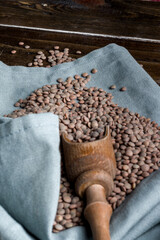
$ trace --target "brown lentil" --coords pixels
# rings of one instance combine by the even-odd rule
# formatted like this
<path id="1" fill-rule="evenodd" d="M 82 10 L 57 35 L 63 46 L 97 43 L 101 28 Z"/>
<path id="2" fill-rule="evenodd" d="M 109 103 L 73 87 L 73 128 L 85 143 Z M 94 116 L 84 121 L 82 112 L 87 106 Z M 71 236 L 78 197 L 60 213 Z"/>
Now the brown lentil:
<path id="1" fill-rule="evenodd" d="M 78 50 L 77 52 L 76 50 L 76 54 L 77 54 L 81 55 L 82 53 L 82 52 Z"/>
<path id="2" fill-rule="evenodd" d="M 94 68 L 91 70 L 91 73 L 95 74 L 95 72 L 96 74 L 98 70 Z"/>
<path id="3" fill-rule="evenodd" d="M 128 89 L 125 87 L 123 87 L 119 90 L 122 91 L 126 91 Z"/>
<path id="4" fill-rule="evenodd" d="M 116 160 L 117 160 L 117 170 L 114 183 L 115 185 L 113 192 L 108 196 L 108 200 L 114 210 L 121 205 L 125 198 L 144 178 L 148 177 L 151 173 L 159 168 L 160 164 L 160 127 L 155 123 L 137 113 L 130 112 L 129 109 L 120 107 L 112 102 L 112 95 L 106 92 L 101 88 L 99 89 L 95 87 L 86 88 L 87 79 L 90 80 L 87 73 L 83 73 L 81 78 L 77 73 L 76 78 L 68 77 L 66 81 L 59 80 L 57 84 L 46 85 L 41 88 L 36 90 L 25 100 L 21 99 L 14 106 L 21 107 L 21 109 L 17 109 L 10 114 L 4 116 L 9 117 L 16 118 L 30 113 L 49 112 L 59 115 L 60 129 L 60 134 L 66 130 L 71 141 L 78 142 L 94 141 L 103 137 L 105 130 L 105 126 L 109 125 L 113 142 Z M 59 201 L 56 218 L 53 227 L 53 232 L 58 232 L 67 228 L 83 224 L 83 202 L 75 194 L 72 186 L 67 181 L 62 160 L 61 173 L 61 180 Z M 64 52 L 67 56 L 69 50 L 65 48 Z M 54 56 L 53 51 L 58 51 L 56 49 L 49 52 Z"/>
<path id="5" fill-rule="evenodd" d="M 116 89 L 116 85 L 112 85 L 111 84 L 110 89 L 114 90 L 112 89 Z"/>
<path id="6" fill-rule="evenodd" d="M 12 50 L 11 53 L 12 54 L 16 54 L 16 50 Z"/>
<path id="7" fill-rule="evenodd" d="M 28 49 L 31 47 L 29 45 L 25 45 L 25 48 Z"/>
<path id="8" fill-rule="evenodd" d="M 18 44 L 19 46 L 23 46 L 24 44 L 24 42 L 19 42 Z"/>
<path id="9" fill-rule="evenodd" d="M 59 49 L 59 46 L 54 46 L 54 49 L 57 50 Z"/>
<path id="10" fill-rule="evenodd" d="M 38 51 L 36 55 L 33 60 L 32 65 L 34 67 L 42 67 L 44 66 L 48 68 L 60 64 L 64 62 L 70 62 L 75 60 L 75 58 L 71 58 L 69 55 L 69 48 L 66 48 L 62 51 L 59 50 L 59 46 L 54 46 L 54 50 L 52 50 L 52 49 L 48 51 L 49 53 L 49 55 L 44 53 L 43 51 Z M 36 64 L 33 62 L 37 62 L 38 61 L 38 63 Z M 30 66 L 30 64 L 28 65 L 27 63 L 27 66 Z M 28 48 L 28 44 L 27 47 L 25 48 Z M 39 61 L 37 60 L 39 59 Z"/>
<path id="11" fill-rule="evenodd" d="M 30 67 L 33 65 L 32 62 L 30 64 L 29 62 L 27 66 Z"/>

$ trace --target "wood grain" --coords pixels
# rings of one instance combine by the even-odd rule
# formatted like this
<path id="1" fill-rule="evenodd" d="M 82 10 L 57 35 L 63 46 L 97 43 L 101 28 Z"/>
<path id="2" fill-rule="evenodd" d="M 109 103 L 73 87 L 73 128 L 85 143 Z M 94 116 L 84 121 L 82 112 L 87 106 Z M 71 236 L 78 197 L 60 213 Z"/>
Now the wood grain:
<path id="1" fill-rule="evenodd" d="M 81 56 L 76 54 L 76 50 L 81 50 L 82 56 L 93 50 L 104 46 L 110 43 L 115 43 L 125 47 L 140 64 L 143 64 L 144 68 L 159 85 L 160 83 L 160 4 L 155 2 L 127 1 L 117 0 L 103 1 L 103 5 L 95 7 L 92 3 L 92 8 L 81 4 L 82 0 L 69 1 L 59 0 L 61 1 L 47 0 L 43 1 L 31 0 L 18 1 L 8 0 L 0 0 L 0 60 L 9 65 L 22 65 L 26 66 L 28 62 L 32 61 L 37 50 L 47 50 L 52 49 L 54 45 L 60 45 L 61 49 L 65 47 L 70 47 L 71 56 L 77 58 Z M 25 49 L 17 45 L 19 41 L 23 41 L 32 47 L 29 49 Z M 16 49 L 17 53 L 14 55 L 10 54 L 11 49 Z M 28 29 L 23 28 L 24 26 Z"/>
<path id="2" fill-rule="evenodd" d="M 118 36 L 125 36 L 145 38 L 160 40 L 160 4 L 153 2 L 131 1 L 114 0 L 110 1 L 105 1 L 104 5 L 93 8 L 89 8 L 83 5 L 77 4 L 72 1 L 67 1 L 63 0 L 59 1 L 44 0 L 46 1 L 28 0 L 22 1 L 0 0 L 0 23 L 3 24 L 19 25 L 31 27 L 36 27 L 52 29 L 57 29 L 71 31 L 76 31 L 92 33 L 113 35 Z"/>
<path id="3" fill-rule="evenodd" d="M 77 58 L 82 56 L 90 52 L 95 49 L 105 46 L 110 43 L 116 43 L 122 46 L 126 47 L 133 57 L 141 64 L 143 64 L 144 68 L 159 85 L 160 83 L 160 44 L 156 43 L 147 43 L 139 42 L 131 40 L 123 40 L 112 38 L 86 36 L 75 34 L 54 33 L 45 31 L 41 31 L 25 30 L 17 28 L 12 28 L 0 27 L 0 60 L 9 65 L 21 65 L 26 66 L 28 62 L 32 61 L 35 55 L 38 50 L 44 50 L 45 53 L 55 45 L 59 45 L 62 50 L 66 47 L 69 47 L 71 56 Z M 19 41 L 24 41 L 26 45 L 30 45 L 31 49 L 25 49 L 24 47 L 20 47 L 18 44 Z M 14 55 L 10 53 L 13 48 L 18 52 Z M 82 55 L 77 55 L 76 52 L 78 50 L 82 51 Z"/>

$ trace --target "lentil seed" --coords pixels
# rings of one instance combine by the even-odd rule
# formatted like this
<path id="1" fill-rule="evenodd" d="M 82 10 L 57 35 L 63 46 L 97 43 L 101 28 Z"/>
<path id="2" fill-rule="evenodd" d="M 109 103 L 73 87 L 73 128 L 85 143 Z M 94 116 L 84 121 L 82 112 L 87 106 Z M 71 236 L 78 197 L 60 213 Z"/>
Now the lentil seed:
<path id="1" fill-rule="evenodd" d="M 80 54 L 78 55 L 82 54 L 82 52 L 78 50 L 77 52 L 76 50 L 76 54 Z"/>
<path id="2" fill-rule="evenodd" d="M 12 50 L 11 53 L 12 54 L 16 54 L 16 50 Z"/>
<path id="3" fill-rule="evenodd" d="M 119 90 L 122 91 L 126 91 L 128 89 L 125 87 L 123 87 Z"/>
<path id="4" fill-rule="evenodd" d="M 114 90 L 112 89 L 116 89 L 116 85 L 112 85 L 111 84 L 110 89 Z"/>
<path id="5" fill-rule="evenodd" d="M 19 42 L 18 44 L 19 46 L 23 46 L 24 44 L 24 42 Z"/>
<path id="6" fill-rule="evenodd" d="M 36 90 L 28 97 L 25 100 L 21 99 L 13 105 L 22 109 L 17 109 L 12 113 L 4 116 L 15 118 L 31 113 L 45 112 L 49 111 L 59 115 L 60 127 L 60 133 L 66 131 L 70 140 L 76 142 L 94 141 L 103 137 L 105 130 L 105 126 L 109 125 L 114 144 L 115 155 L 117 162 L 117 171 L 115 179 L 115 187 L 108 200 L 114 210 L 121 205 L 125 198 L 144 178 L 148 177 L 151 173 L 159 168 L 160 164 L 159 162 L 160 156 L 159 152 L 160 148 L 160 129 L 157 124 L 136 113 L 129 112 L 129 109 L 120 107 L 112 102 L 112 95 L 106 93 L 103 89 L 94 87 L 90 88 L 85 88 L 86 80 L 88 73 L 83 73 L 81 78 L 78 74 L 75 79 L 68 77 L 66 82 L 60 81 L 56 84 L 50 85 L 46 85 L 41 88 Z M 68 183 L 62 162 L 61 172 L 62 172 L 59 201 L 56 218 L 53 227 L 53 232 L 58 232 L 62 230 L 73 226 L 82 225 L 82 220 L 83 202 L 75 194 L 72 186 Z M 56 50 L 49 53 L 53 55 L 61 53 L 57 48 Z M 64 51 L 67 56 L 69 50 L 65 49 Z M 35 64 L 39 62 L 34 61 Z"/>
<path id="7" fill-rule="evenodd" d="M 25 45 L 25 49 L 29 49 L 31 47 L 29 45 Z"/>
<path id="8" fill-rule="evenodd" d="M 97 73 L 98 70 L 94 68 L 91 70 L 92 75 L 93 74 Z"/>

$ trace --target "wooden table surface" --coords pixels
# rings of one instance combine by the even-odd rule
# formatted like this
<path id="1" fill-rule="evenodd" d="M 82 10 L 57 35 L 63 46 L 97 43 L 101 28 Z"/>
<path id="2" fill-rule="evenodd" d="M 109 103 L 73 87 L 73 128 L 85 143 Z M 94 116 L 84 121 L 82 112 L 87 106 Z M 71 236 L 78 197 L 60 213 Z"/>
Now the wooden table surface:
<path id="1" fill-rule="evenodd" d="M 127 48 L 128 50 L 139 63 L 143 64 L 144 68 L 160 86 L 160 3 L 154 2 L 123 0 L 107 0 L 92 0 L 92 5 L 83 5 L 88 1 L 82 0 L 69 1 L 61 0 L 57 1 L 51 0 L 24 0 L 20 1 L 8 0 L 0 0 L 0 60 L 9 65 L 25 65 L 32 60 L 38 50 L 47 50 L 52 49 L 54 45 L 59 45 L 62 50 L 65 47 L 70 47 L 71 56 L 77 58 L 93 50 L 104 46 L 110 43 L 115 43 Z M 17 45 L 19 41 L 23 41 L 32 48 L 26 49 Z M 14 55 L 10 53 L 13 48 L 18 52 Z M 82 51 L 82 55 L 77 55 L 76 52 L 78 50 Z M 97 1 L 100 5 L 95 5 Z"/>

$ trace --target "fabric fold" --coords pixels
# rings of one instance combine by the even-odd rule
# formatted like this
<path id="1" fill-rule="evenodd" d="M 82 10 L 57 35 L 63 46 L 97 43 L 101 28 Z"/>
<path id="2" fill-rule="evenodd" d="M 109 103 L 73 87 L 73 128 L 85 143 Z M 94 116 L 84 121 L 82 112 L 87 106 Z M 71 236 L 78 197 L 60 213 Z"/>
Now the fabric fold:
<path id="1" fill-rule="evenodd" d="M 150 229 L 155 226 L 160 222 L 160 190 L 159 186 L 160 180 L 160 170 L 155 171 L 157 172 L 152 173 L 149 177 L 142 181 L 140 185 L 136 187 L 136 189 L 127 197 L 125 201 L 114 213 L 111 220 L 111 231 L 113 240 L 120 239 L 126 240 L 131 239 L 141 239 L 140 235 L 141 236 Z M 121 227 L 126 226 L 128 227 Z M 131 236 L 131 238 L 128 237 Z"/>
<path id="2" fill-rule="evenodd" d="M 60 156 L 59 145 L 60 143 L 58 117 L 50 113 L 44 114 L 31 114 L 27 116 L 15 119 L 0 117 L 0 228 L 0 240 L 31 240 L 35 239 L 46 240 L 92 240 L 91 230 L 86 227 L 76 227 L 54 234 L 52 232 L 52 227 L 56 213 L 59 195 L 60 177 Z M 115 44 L 111 44 L 103 48 L 96 50 L 81 58 L 73 62 L 60 64 L 52 68 L 28 68 L 20 66 L 8 66 L 0 61 L 0 115 L 7 114 L 16 109 L 13 105 L 17 100 L 25 98 L 34 90 L 47 84 L 55 84 L 59 77 L 65 79 L 69 76 L 86 72 L 90 73 L 91 69 L 95 67 L 99 70 L 87 85 L 89 87 L 96 86 L 112 93 L 114 97 L 113 101 L 119 105 L 130 109 L 130 110 L 153 120 L 160 124 L 160 88 L 144 70 L 133 58 L 126 49 Z M 151 176 L 146 179 L 129 195 L 121 206 L 113 213 L 110 230 L 112 240 L 159 240 L 160 228 L 160 193 L 159 189 L 160 181 L 160 172 L 156 170 Z M 128 90 L 122 93 L 118 90 L 125 85 Z M 108 88 L 114 83 L 118 87 L 113 91 Z"/>
<path id="3" fill-rule="evenodd" d="M 22 225 L 15 221 L 6 211 L 1 205 L 0 208 L 0 220 L 1 218 L 0 225 L 0 239 L 3 240 L 34 240 L 34 238 L 32 238 L 30 234 L 28 234 L 24 228 L 23 229 Z"/>
<path id="4" fill-rule="evenodd" d="M 13 218 L 24 226 L 27 230 L 40 239 L 49 239 L 52 231 L 52 227 L 56 212 L 60 182 L 60 171 L 59 132 L 58 117 L 50 113 L 46 114 L 32 114 L 21 118 L 6 120 L 3 119 L 3 124 L 0 124 L 0 136 L 1 140 L 0 145 L 0 203 Z"/>

